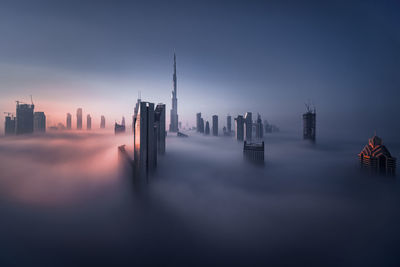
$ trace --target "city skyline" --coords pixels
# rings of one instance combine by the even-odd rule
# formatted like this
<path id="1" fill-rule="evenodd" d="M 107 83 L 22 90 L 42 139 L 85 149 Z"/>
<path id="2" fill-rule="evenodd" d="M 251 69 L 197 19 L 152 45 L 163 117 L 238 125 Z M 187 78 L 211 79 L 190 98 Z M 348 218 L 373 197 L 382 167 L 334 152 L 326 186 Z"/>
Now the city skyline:
<path id="1" fill-rule="evenodd" d="M 265 3 L 258 6 L 258 10 L 240 1 L 228 6 L 217 4 L 208 13 L 206 4 L 176 5 L 181 12 L 169 12 L 173 8 L 160 2 L 165 11 L 152 14 L 147 6 L 126 3 L 110 6 L 105 3 L 88 13 L 86 21 L 83 14 L 72 12 L 75 5 L 57 5 L 45 1 L 40 9 L 27 2 L 17 7 L 10 2 L 4 4 L 4 9 L 16 12 L 1 12 L 2 21 L 11 27 L 0 29 L 4 39 L 23 44 L 32 44 L 29 48 L 33 53 L 27 56 L 25 46 L 11 46 L 9 41 L 1 44 L 0 85 L 3 94 L 0 102 L 1 112 L 13 111 L 15 100 L 29 101 L 29 95 L 34 95 L 38 109 L 46 112 L 49 126 L 65 121 L 65 114 L 80 107 L 92 115 L 94 125 L 99 125 L 100 115 L 105 115 L 108 121 L 116 121 L 122 116 L 130 118 L 137 93 L 141 91 L 144 100 L 165 103 L 170 111 L 171 71 L 171 57 L 175 50 L 179 56 L 179 100 L 180 122 L 195 125 L 194 115 L 202 110 L 206 121 L 214 114 L 224 118 L 228 113 L 235 117 L 249 110 L 262 114 L 264 118 L 288 131 L 298 131 L 298 114 L 303 111 L 305 102 L 311 99 L 319 108 L 319 117 L 325 124 L 322 131 L 344 135 L 344 129 L 350 129 L 366 138 L 375 130 L 386 136 L 399 134 L 400 128 L 383 115 L 400 109 L 394 100 L 398 94 L 397 86 L 399 79 L 395 71 L 400 53 L 396 47 L 400 37 L 395 31 L 399 22 L 394 12 L 399 4 L 390 2 L 384 5 L 378 5 L 371 2 L 359 3 L 349 2 L 346 10 L 336 3 L 293 5 Z M 136 20 L 126 14 L 137 14 L 137 20 L 155 21 L 150 29 L 161 33 L 154 37 L 138 25 Z M 59 32 L 66 36 L 60 39 L 72 45 L 67 56 L 63 50 L 63 43 L 47 41 Z M 107 26 L 107 13 L 110 9 L 119 15 L 114 24 Z M 10 14 L 30 14 L 23 25 Z M 378 112 L 370 108 L 377 102 L 385 103 Z M 140 40 L 125 37 L 127 32 L 136 33 Z M 226 21 L 218 21 L 218 15 L 225 9 Z M 190 36 L 184 35 L 190 26 L 195 26 Z M 34 25 L 36 38 L 28 33 Z M 42 17 L 49 17 L 51 23 L 44 24 Z M 199 36 L 204 35 L 210 42 L 200 41 Z M 89 3 L 83 3 L 82 8 L 91 10 Z M 0 128 L 3 132 L 4 118 L 0 118 Z M 168 28 L 163 27 L 165 21 L 170 22 Z M 247 42 L 237 40 L 244 35 Z M 159 41 L 163 43 L 162 47 L 155 45 Z M 346 127 L 333 127 L 340 123 Z M 76 32 L 76 25 L 83 30 Z M 230 49 L 224 49 L 228 41 Z M 291 46 L 295 39 L 298 45 Z M 171 122 L 167 115 L 167 126 Z M 73 24 L 64 23 L 71 19 Z M 210 24 L 216 26 L 210 31 Z M 98 48 L 90 50 L 95 44 Z"/>

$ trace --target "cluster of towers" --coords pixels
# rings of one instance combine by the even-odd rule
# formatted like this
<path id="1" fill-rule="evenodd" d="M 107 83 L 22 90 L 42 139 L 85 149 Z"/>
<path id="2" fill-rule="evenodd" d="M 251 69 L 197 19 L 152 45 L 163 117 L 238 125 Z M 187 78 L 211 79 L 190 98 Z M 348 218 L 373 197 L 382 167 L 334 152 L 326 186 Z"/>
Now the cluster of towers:
<path id="1" fill-rule="evenodd" d="M 76 129 L 78 130 L 82 130 L 83 126 L 83 113 L 82 108 L 78 108 L 76 114 Z M 69 113 L 67 113 L 66 118 L 66 128 L 67 130 L 71 130 L 72 128 L 72 115 Z M 87 114 L 86 119 L 86 126 L 87 130 L 91 130 L 92 128 L 92 118 L 90 114 Z M 106 125 L 105 117 L 103 115 L 101 116 L 100 127 L 102 129 L 104 129 Z"/>
<path id="2" fill-rule="evenodd" d="M 23 103 L 19 101 L 16 101 L 16 116 L 9 112 L 6 113 L 5 122 L 5 135 L 12 135 L 31 134 L 34 132 L 46 132 L 46 117 L 44 112 L 34 112 L 34 106 L 33 102 L 30 104 Z"/>

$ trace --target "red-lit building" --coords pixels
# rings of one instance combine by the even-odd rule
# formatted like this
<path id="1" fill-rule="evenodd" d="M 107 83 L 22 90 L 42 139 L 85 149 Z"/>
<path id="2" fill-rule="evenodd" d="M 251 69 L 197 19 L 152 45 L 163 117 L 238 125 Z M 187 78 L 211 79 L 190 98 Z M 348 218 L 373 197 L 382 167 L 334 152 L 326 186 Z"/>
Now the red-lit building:
<path id="1" fill-rule="evenodd" d="M 368 144 L 364 148 L 358 155 L 360 161 L 361 167 L 375 173 L 380 173 L 386 175 L 395 175 L 396 165 L 396 158 L 392 157 L 388 149 L 382 144 L 382 139 L 375 135 L 371 138 L 369 140 Z"/>

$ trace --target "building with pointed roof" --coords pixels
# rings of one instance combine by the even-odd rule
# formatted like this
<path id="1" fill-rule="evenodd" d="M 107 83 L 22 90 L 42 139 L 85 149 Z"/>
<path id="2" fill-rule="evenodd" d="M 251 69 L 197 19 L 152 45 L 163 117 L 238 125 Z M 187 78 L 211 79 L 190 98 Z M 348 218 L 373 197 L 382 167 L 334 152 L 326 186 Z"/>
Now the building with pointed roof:
<path id="1" fill-rule="evenodd" d="M 375 135 L 369 139 L 368 143 L 358 155 L 362 169 L 366 169 L 374 173 L 378 173 L 386 175 L 395 175 L 396 165 L 396 158 L 392 157 L 389 151 L 383 143 L 381 138 Z"/>

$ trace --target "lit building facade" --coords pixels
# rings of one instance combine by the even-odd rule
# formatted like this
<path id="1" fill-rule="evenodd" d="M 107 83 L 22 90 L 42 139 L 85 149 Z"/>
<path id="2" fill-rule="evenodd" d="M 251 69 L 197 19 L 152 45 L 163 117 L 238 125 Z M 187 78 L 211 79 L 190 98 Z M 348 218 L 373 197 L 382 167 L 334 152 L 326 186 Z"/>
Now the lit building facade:
<path id="1" fill-rule="evenodd" d="M 29 134 L 33 133 L 34 129 L 34 106 L 32 103 L 31 105 L 27 104 L 20 104 L 17 100 L 16 113 L 16 118 L 15 122 L 16 126 L 15 131 L 17 135 L 24 134 Z"/>
<path id="2" fill-rule="evenodd" d="M 83 117 L 82 113 L 82 109 L 80 108 L 77 109 L 77 115 L 76 113 L 77 119 L 77 129 L 80 130 L 82 129 L 82 118 L 83 120 L 82 115 Z"/>
<path id="3" fill-rule="evenodd" d="M 244 143 L 243 153 L 245 161 L 246 160 L 253 163 L 263 164 L 264 162 L 264 142 L 258 143 L 248 143 L 246 140 Z"/>
<path id="4" fill-rule="evenodd" d="M 369 139 L 368 143 L 358 155 L 360 162 L 362 168 L 367 170 L 373 173 L 377 173 L 385 175 L 395 175 L 396 171 L 396 158 L 392 157 L 388 149 L 383 144 L 382 139 L 375 135 Z"/>

